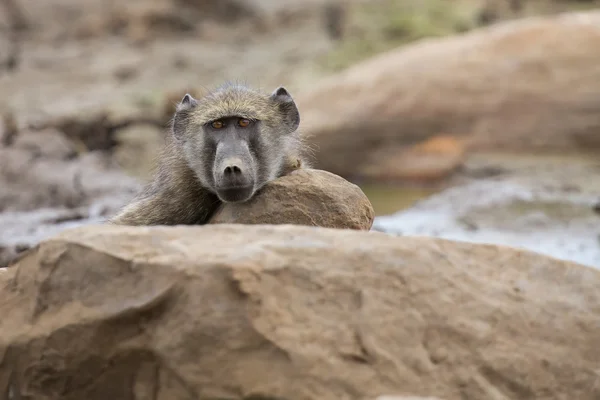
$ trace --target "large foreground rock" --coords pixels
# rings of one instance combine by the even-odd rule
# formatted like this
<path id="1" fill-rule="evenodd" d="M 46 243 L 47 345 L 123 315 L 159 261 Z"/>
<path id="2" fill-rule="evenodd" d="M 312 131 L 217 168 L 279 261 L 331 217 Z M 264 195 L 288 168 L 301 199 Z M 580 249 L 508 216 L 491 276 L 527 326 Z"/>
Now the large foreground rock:
<path id="1" fill-rule="evenodd" d="M 253 199 L 244 203 L 234 203 L 224 204 L 212 218 L 210 223 L 265 224 L 289 224 L 315 226 L 330 228 L 368 230 L 372 227 L 375 214 L 373 207 L 367 197 L 359 187 L 338 176 L 325 171 L 317 170 L 299 170 L 293 172 L 289 175 L 276 179 L 265 186 Z"/>
<path id="2" fill-rule="evenodd" d="M 424 238 L 398 238 L 384 234 L 308 227 L 219 225 L 198 227 L 88 227 L 67 231 L 45 242 L 0 276 L 0 393 L 12 393 L 14 398 L 77 400 L 190 399 L 374 399 L 380 396 L 431 396 L 447 400 L 534 399 L 567 399 L 590 400 L 599 398 L 598 365 L 600 358 L 600 273 L 590 268 L 508 248 L 460 243 Z"/>
<path id="3" fill-rule="evenodd" d="M 400 180 L 415 172 L 404 153 L 406 147 L 426 140 L 434 135 L 454 135 L 470 149 L 553 150 L 559 151 L 600 149 L 599 120 L 600 105 L 597 94 L 600 90 L 600 52 L 600 11 L 531 18 L 503 23 L 454 37 L 426 40 L 397 49 L 370 59 L 324 81 L 313 89 L 296 96 L 302 115 L 302 130 L 311 136 L 317 152 L 318 167 L 346 177 L 361 177 L 372 179 L 388 178 L 393 171 Z M 456 153 L 450 152 L 442 164 L 451 166 Z"/>

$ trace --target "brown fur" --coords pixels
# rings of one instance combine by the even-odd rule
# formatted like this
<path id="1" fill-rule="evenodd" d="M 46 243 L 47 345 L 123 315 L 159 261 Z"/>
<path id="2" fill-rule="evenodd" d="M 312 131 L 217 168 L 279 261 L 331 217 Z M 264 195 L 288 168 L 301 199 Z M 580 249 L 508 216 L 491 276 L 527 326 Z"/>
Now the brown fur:
<path id="1" fill-rule="evenodd" d="M 193 225 L 206 223 L 222 203 L 215 194 L 202 185 L 185 155 L 185 151 L 173 134 L 168 137 L 167 143 L 159 157 L 158 168 L 153 179 L 136 198 L 108 222 L 120 225 Z M 226 85 L 216 91 L 209 93 L 199 100 L 197 106 L 190 110 L 184 110 L 187 126 L 197 127 L 213 120 L 231 116 L 260 120 L 264 127 L 260 134 L 266 136 L 265 142 L 270 144 L 269 135 L 279 135 L 284 123 L 281 115 L 269 100 L 269 96 L 239 85 Z M 283 153 L 275 156 L 283 159 L 277 170 L 269 173 L 272 179 L 288 174 L 294 170 L 308 167 L 304 154 L 305 148 L 299 135 L 295 133 L 287 140 L 285 148 L 270 148 L 268 153 Z M 180 103 L 178 111 L 182 110 Z"/>

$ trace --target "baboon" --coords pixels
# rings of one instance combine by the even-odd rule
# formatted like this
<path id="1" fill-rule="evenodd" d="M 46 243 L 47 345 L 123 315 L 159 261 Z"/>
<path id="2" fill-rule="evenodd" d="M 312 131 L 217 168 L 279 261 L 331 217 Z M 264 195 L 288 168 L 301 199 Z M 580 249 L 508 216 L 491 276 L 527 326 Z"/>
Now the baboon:
<path id="1" fill-rule="evenodd" d="M 223 202 L 243 202 L 252 198 L 267 182 L 301 168 L 308 168 L 304 155 L 303 142 L 298 131 L 300 120 L 299 110 L 291 96 L 284 87 L 279 87 L 269 95 L 239 84 L 227 83 L 197 100 L 187 93 L 177 106 L 171 122 L 171 133 L 159 158 L 158 167 L 153 179 L 131 203 L 127 205 L 107 222 L 122 225 L 189 225 L 204 224 Z"/>

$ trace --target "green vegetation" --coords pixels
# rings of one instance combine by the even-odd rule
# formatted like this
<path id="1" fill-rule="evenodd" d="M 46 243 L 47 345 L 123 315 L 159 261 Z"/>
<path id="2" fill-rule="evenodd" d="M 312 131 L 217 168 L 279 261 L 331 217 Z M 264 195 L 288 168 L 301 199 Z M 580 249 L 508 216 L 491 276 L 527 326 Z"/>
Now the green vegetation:
<path id="1" fill-rule="evenodd" d="M 336 71 L 381 52 L 388 50 L 403 44 L 427 37 L 439 37 L 468 30 L 475 26 L 474 21 L 475 8 L 471 5 L 461 6 L 461 4 L 451 0 L 379 0 L 366 3 L 356 4 L 349 8 L 347 18 L 346 35 L 337 47 L 323 61 L 323 66 L 327 69 Z"/>
<path id="2" fill-rule="evenodd" d="M 351 3 L 347 11 L 345 34 L 343 39 L 320 63 L 324 69 L 332 72 L 341 70 L 351 65 L 380 53 L 410 42 L 425 38 L 438 37 L 465 32 L 484 24 L 483 17 L 488 19 L 487 23 L 509 19 L 534 15 L 553 14 L 561 12 L 596 8 L 600 6 L 600 1 L 528 0 L 522 2 L 522 10 L 511 10 L 508 0 L 373 0 L 365 3 Z"/>

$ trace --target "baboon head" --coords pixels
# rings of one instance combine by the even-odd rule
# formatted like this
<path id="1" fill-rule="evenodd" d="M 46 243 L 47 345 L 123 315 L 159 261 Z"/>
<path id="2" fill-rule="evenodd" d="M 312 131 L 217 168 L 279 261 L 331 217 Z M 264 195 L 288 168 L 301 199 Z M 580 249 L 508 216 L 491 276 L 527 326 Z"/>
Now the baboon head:
<path id="1" fill-rule="evenodd" d="M 285 88 L 280 87 L 270 94 L 264 94 L 241 85 L 228 84 L 204 96 L 198 100 L 186 93 L 177 108 L 173 121 L 173 134 L 177 143 L 182 149 L 189 166 L 193 170 L 201 184 L 215 194 L 224 202 L 241 202 L 249 200 L 264 184 L 277 177 L 282 169 L 286 154 L 298 143 L 297 129 L 300 121 L 299 111 L 293 99 Z"/>

